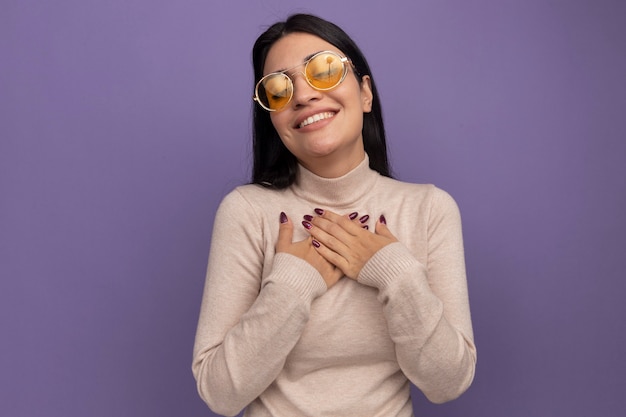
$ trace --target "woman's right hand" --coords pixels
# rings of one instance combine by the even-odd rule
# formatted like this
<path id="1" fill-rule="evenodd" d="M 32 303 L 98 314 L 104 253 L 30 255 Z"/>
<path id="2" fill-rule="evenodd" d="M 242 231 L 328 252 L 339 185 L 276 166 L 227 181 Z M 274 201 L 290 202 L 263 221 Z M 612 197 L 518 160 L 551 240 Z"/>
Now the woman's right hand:
<path id="1" fill-rule="evenodd" d="M 312 245 L 312 238 L 310 237 L 298 242 L 293 242 L 293 224 L 289 218 L 283 213 L 280 214 L 280 225 L 278 239 L 276 246 L 276 252 L 289 253 L 306 261 L 320 273 L 328 288 L 332 287 L 344 275 L 342 271 L 322 257 Z"/>

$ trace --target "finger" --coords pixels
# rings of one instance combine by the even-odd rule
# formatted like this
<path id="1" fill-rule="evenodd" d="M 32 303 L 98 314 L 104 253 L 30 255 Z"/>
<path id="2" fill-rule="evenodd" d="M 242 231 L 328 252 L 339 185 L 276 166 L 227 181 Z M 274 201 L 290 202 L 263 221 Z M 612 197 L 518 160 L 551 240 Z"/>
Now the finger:
<path id="1" fill-rule="evenodd" d="M 397 240 L 395 237 L 389 230 L 386 223 L 386 219 L 384 215 L 381 215 L 378 220 L 375 227 L 375 233 L 393 240 Z"/>
<path id="2" fill-rule="evenodd" d="M 280 224 L 278 237 L 276 247 L 277 252 L 285 251 L 292 243 L 293 237 L 293 225 L 286 214 L 283 212 L 281 212 L 279 218 Z"/>
<path id="3" fill-rule="evenodd" d="M 319 209 L 315 209 L 316 213 L 320 216 L 313 219 L 313 224 L 338 239 L 344 241 L 349 237 L 358 235 L 362 230 L 363 225 L 367 222 L 369 216 L 365 215 L 360 217 L 357 212 L 350 213 L 349 215 L 340 215 L 328 210 L 323 211 Z"/>
<path id="4" fill-rule="evenodd" d="M 315 239 L 313 239 L 312 242 L 313 247 L 315 247 L 316 251 L 327 261 L 332 264 L 337 268 L 345 273 L 348 266 L 348 263 L 346 259 L 333 250 L 330 249 L 323 244 L 322 244 Z"/>
<path id="5" fill-rule="evenodd" d="M 353 223 L 363 229 L 368 229 L 367 222 L 370 216 L 368 215 L 359 216 L 358 212 L 355 211 L 350 213 L 343 216 L 350 220 Z M 312 223 L 315 217 L 311 215 L 304 215 L 303 217 L 305 221 Z M 318 216 L 322 216 L 325 210 L 319 209 L 315 209 L 315 211 Z M 349 226 L 345 226 L 350 229 L 352 235 L 357 232 L 357 229 Z M 331 216 L 335 213 L 331 212 Z M 348 223 L 342 223 L 346 225 Z"/>
<path id="6" fill-rule="evenodd" d="M 327 218 L 320 217 L 315 219 L 314 224 L 309 224 L 309 232 L 311 236 L 328 249 L 334 252 L 346 262 L 351 262 L 348 260 L 354 258 L 354 252 L 363 245 L 363 241 L 370 233 L 364 230 L 365 224 L 370 216 L 365 215 L 358 218 L 354 216 L 340 216 L 331 212 L 326 214 Z M 335 265 L 339 266 L 340 259 L 326 255 L 325 258 Z M 355 218 L 350 221 L 350 217 Z"/>
<path id="7" fill-rule="evenodd" d="M 316 219 L 313 221 L 317 224 L 311 224 L 314 222 L 303 221 L 302 224 L 307 230 L 310 236 L 318 242 L 337 252 L 341 251 L 345 251 L 346 245 L 344 242 L 352 236 L 344 230 L 338 225 L 324 219 Z M 322 227 L 318 227 L 321 223 Z"/>

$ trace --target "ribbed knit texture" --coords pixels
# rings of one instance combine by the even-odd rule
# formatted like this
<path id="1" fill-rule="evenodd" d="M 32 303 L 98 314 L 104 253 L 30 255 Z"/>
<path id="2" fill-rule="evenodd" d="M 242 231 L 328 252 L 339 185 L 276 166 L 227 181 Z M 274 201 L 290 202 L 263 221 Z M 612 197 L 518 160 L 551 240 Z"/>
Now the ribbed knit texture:
<path id="1" fill-rule="evenodd" d="M 431 185 L 408 184 L 381 176 L 370 168 L 367 156 L 360 165 L 341 178 L 324 179 L 299 166 L 297 183 L 285 190 L 277 191 L 254 185 L 239 186 L 224 198 L 216 215 L 206 281 L 193 355 L 192 367 L 200 395 L 214 412 L 225 415 L 235 415 L 245 408 L 248 417 L 355 416 L 413 416 L 409 385 L 410 380 L 433 402 L 442 402 L 455 398 L 467 389 L 473 378 L 476 360 L 467 290 L 460 217 L 456 203 L 447 193 Z M 357 281 L 344 277 L 328 291 L 320 274 L 305 261 L 285 253 L 275 254 L 280 212 L 284 211 L 295 225 L 294 242 L 309 236 L 299 224 L 305 214 L 314 215 L 314 207 L 341 213 L 370 214 L 369 231 L 374 232 L 376 221 L 381 214 L 385 215 L 389 229 L 399 240 L 380 249 L 362 269 Z"/>

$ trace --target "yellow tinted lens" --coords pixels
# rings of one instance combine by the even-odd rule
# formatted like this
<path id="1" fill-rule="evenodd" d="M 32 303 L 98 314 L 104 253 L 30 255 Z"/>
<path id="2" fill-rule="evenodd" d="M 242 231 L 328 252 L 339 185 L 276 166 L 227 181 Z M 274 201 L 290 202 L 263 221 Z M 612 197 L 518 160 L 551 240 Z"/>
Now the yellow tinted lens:
<path id="1" fill-rule="evenodd" d="M 325 90 L 330 89 L 338 85 L 343 80 L 345 68 L 340 56 L 330 53 L 321 53 L 308 62 L 306 69 L 306 76 L 312 86 L 318 89 Z"/>
<path id="2" fill-rule="evenodd" d="M 293 85 L 289 77 L 284 74 L 281 73 L 277 74 L 273 74 L 269 76 L 259 84 L 257 92 L 258 97 L 261 103 L 268 108 L 273 110 L 277 110 L 285 106 L 291 99 L 293 91 Z"/>

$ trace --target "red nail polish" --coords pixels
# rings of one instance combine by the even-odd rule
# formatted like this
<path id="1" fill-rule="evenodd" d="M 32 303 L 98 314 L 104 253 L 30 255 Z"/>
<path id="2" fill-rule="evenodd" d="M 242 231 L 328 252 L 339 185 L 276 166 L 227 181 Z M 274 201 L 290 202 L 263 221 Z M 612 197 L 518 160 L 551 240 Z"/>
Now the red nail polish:
<path id="1" fill-rule="evenodd" d="M 288 219 L 285 213 L 283 212 L 281 212 L 280 215 L 280 223 L 283 224 L 287 222 L 288 220 Z"/>
<path id="2" fill-rule="evenodd" d="M 364 229 L 367 230 L 369 229 L 369 226 L 367 225 L 365 225 L 361 227 Z"/>
<path id="3" fill-rule="evenodd" d="M 354 220 L 358 215 L 358 212 L 354 212 L 350 214 L 349 215 L 350 220 Z"/>
<path id="4" fill-rule="evenodd" d="M 322 245 L 319 242 L 313 239 L 312 241 L 312 245 L 317 248 L 318 248 Z"/>
<path id="5" fill-rule="evenodd" d="M 384 215 L 380 215 L 380 216 L 379 220 L 381 224 L 385 224 L 385 225 L 387 224 L 386 219 Z"/>
<path id="6" fill-rule="evenodd" d="M 364 223 L 368 221 L 369 219 L 369 215 L 365 215 L 363 216 L 358 220 L 362 223 Z"/>
<path id="7" fill-rule="evenodd" d="M 302 225 L 307 229 L 311 229 L 312 228 L 312 224 L 307 221 L 302 221 Z"/>
<path id="8" fill-rule="evenodd" d="M 303 216 L 304 220 L 305 220 L 309 222 L 313 220 L 313 216 L 309 215 L 305 215 Z"/>
<path id="9" fill-rule="evenodd" d="M 324 214 L 324 210 L 319 208 L 315 208 L 314 211 L 316 214 L 320 215 L 320 216 Z"/>

